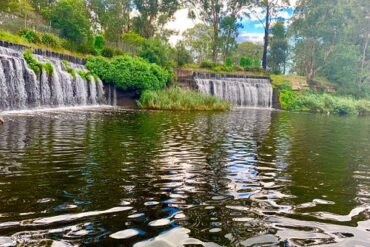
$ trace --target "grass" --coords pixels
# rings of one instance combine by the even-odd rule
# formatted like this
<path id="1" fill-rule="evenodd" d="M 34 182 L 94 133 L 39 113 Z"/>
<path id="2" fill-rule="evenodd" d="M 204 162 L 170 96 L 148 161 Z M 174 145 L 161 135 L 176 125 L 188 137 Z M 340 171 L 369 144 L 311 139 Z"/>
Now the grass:
<path id="1" fill-rule="evenodd" d="M 25 46 L 29 48 L 38 49 L 48 50 L 54 52 L 62 54 L 70 55 L 71 56 L 81 58 L 86 58 L 86 55 L 72 51 L 62 48 L 55 48 L 42 44 L 37 44 L 28 42 L 25 38 L 22 37 L 0 29 L 0 40 L 9 42 Z"/>
<path id="2" fill-rule="evenodd" d="M 194 111 L 225 111 L 230 109 L 231 107 L 230 103 L 215 97 L 203 95 L 197 92 L 177 87 L 172 88 L 164 89 L 156 91 L 152 91 L 148 90 L 143 92 L 140 98 L 137 103 L 139 107 L 144 109 L 163 110 L 171 110 Z"/>

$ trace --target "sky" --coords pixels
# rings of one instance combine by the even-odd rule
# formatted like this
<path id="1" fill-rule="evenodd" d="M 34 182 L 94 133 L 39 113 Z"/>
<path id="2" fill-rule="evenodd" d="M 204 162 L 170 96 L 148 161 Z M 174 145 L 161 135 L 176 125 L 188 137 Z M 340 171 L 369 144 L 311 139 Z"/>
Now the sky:
<path id="1" fill-rule="evenodd" d="M 264 29 L 262 25 L 256 16 L 252 16 L 251 18 L 244 17 L 241 21 L 242 26 L 244 27 L 239 30 L 239 35 L 236 41 L 240 42 L 249 41 L 255 43 L 263 43 Z M 169 29 L 173 30 L 178 33 L 170 38 L 170 43 L 174 45 L 182 38 L 182 33 L 189 28 L 191 28 L 195 25 L 201 21 L 197 20 L 192 20 L 188 18 L 188 9 L 182 9 L 175 12 L 174 20 L 168 23 L 166 27 Z M 277 17 L 287 21 L 289 24 L 289 20 L 292 16 L 294 9 L 294 7 L 289 7 L 281 10 Z M 293 0 L 293 6 L 296 1 Z"/>

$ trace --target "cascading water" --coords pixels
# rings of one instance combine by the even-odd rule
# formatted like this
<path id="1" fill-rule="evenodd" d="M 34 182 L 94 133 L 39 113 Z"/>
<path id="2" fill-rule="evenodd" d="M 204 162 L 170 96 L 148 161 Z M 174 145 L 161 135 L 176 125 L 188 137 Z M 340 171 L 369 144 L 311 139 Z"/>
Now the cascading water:
<path id="1" fill-rule="evenodd" d="M 207 74 L 196 74 L 194 77 L 196 83 L 199 91 L 204 94 L 208 95 L 212 95 L 221 98 L 230 102 L 235 106 L 250 107 L 258 107 L 271 108 L 272 106 L 273 89 L 270 80 L 267 78 L 262 78 L 236 77 L 216 75 L 210 76 Z"/>
<path id="2" fill-rule="evenodd" d="M 48 108 L 76 106 L 111 104 L 112 100 L 108 102 L 106 98 L 113 99 L 115 92 L 115 88 L 109 88 L 109 94 L 105 93 L 102 81 L 92 76 L 87 80 L 79 75 L 77 71 L 87 71 L 84 65 L 69 63 L 69 66 L 76 72 L 74 77 L 67 71 L 61 59 L 52 57 L 46 57 L 39 55 L 33 55 L 35 59 L 42 63 L 50 62 L 53 66 L 53 73 L 49 75 L 44 69 L 38 76 L 28 66 L 23 57 L 23 52 L 13 49 L 0 46 L 0 111 L 21 110 L 27 109 Z"/>

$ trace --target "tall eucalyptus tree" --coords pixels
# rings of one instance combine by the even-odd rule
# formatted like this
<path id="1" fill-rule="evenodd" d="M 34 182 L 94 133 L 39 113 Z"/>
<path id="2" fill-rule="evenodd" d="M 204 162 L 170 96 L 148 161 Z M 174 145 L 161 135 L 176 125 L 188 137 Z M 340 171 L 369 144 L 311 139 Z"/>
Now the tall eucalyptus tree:
<path id="1" fill-rule="evenodd" d="M 193 18 L 197 18 L 201 19 L 204 23 L 211 26 L 213 30 L 212 45 L 212 60 L 216 63 L 218 58 L 220 38 L 220 26 L 221 22 L 227 18 L 231 18 L 233 26 L 237 24 L 237 20 L 240 16 L 240 11 L 245 7 L 246 7 L 250 0 L 190 0 L 186 1 L 190 9 L 189 16 Z M 229 32 L 228 36 L 229 38 L 233 35 Z"/>
<path id="2" fill-rule="evenodd" d="M 271 29 L 271 22 L 276 18 L 278 13 L 279 13 L 287 7 L 291 5 L 289 0 L 252 0 L 252 4 L 253 8 L 246 12 L 246 15 L 250 17 L 254 17 L 258 19 L 262 25 L 264 29 L 264 47 L 262 59 L 262 67 L 267 70 L 268 64 L 268 57 L 269 37 Z"/>

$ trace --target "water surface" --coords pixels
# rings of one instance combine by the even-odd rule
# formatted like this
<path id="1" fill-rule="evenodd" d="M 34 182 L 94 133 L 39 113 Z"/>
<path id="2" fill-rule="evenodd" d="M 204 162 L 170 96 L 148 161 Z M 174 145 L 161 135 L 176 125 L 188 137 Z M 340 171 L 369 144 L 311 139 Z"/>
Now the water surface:
<path id="1" fill-rule="evenodd" d="M 238 110 L 227 113 L 186 113 L 109 110 L 84 110 L 39 113 L 24 115 L 6 115 L 6 123 L 0 127 L 0 246 L 158 246 L 292 246 L 315 245 L 344 246 L 370 246 L 370 119 L 331 117 L 319 115 L 286 113 L 267 110 Z"/>

